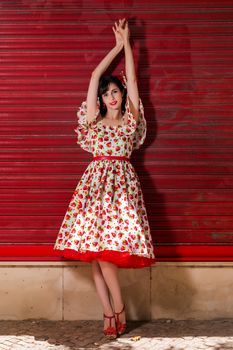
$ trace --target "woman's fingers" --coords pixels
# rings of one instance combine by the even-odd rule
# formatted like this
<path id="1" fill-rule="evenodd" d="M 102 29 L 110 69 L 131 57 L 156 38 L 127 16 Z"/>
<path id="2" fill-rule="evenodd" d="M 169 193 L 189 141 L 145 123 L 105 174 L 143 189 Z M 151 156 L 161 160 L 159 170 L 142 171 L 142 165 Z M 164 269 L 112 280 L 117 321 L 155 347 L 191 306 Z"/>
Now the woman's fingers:
<path id="1" fill-rule="evenodd" d="M 123 37 L 120 25 L 116 22 L 115 22 L 113 27 L 112 28 L 113 31 L 115 36 L 116 42 L 116 44 L 119 44 L 123 43 Z"/>
<path id="2" fill-rule="evenodd" d="M 123 25 L 126 20 L 125 18 L 123 19 L 119 19 L 118 23 L 116 22 L 115 21 L 115 25 L 118 30 L 119 27 L 123 28 Z"/>
<path id="3" fill-rule="evenodd" d="M 124 19 L 120 19 L 119 22 L 120 27 L 123 28 L 124 23 L 125 21 L 125 17 Z"/>
<path id="4" fill-rule="evenodd" d="M 118 37 L 118 40 L 121 36 L 122 40 L 127 34 L 128 30 L 128 23 L 125 18 L 121 19 L 117 20 L 119 21 L 114 22 L 114 26 L 112 28 L 117 39 Z"/>
<path id="5" fill-rule="evenodd" d="M 129 24 L 128 23 L 125 18 L 120 21 L 120 25 L 121 29 L 123 29 L 124 31 L 125 27 Z"/>
<path id="6" fill-rule="evenodd" d="M 119 31 L 119 24 L 118 26 L 117 22 L 115 22 L 116 31 Z"/>
<path id="7" fill-rule="evenodd" d="M 121 21 L 122 24 L 122 28 L 127 22 L 125 18 Z"/>

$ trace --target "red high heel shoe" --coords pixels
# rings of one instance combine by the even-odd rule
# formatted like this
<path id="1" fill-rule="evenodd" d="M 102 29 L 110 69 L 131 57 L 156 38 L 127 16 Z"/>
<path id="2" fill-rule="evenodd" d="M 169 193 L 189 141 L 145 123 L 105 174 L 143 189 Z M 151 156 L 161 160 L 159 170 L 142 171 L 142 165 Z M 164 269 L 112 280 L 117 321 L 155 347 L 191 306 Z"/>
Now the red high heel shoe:
<path id="1" fill-rule="evenodd" d="M 104 318 L 108 318 L 110 321 L 110 326 L 103 330 L 104 335 L 109 339 L 116 339 L 117 337 L 117 331 L 116 327 L 112 326 L 112 321 L 113 317 L 115 320 L 115 316 L 107 316 L 104 314 L 103 313 Z"/>
<path id="2" fill-rule="evenodd" d="M 124 323 L 120 322 L 119 317 L 119 315 L 125 311 L 125 305 L 123 305 L 123 309 L 119 312 L 115 312 L 116 317 L 116 321 L 117 333 L 120 335 L 124 334 L 126 330 L 126 323 Z"/>

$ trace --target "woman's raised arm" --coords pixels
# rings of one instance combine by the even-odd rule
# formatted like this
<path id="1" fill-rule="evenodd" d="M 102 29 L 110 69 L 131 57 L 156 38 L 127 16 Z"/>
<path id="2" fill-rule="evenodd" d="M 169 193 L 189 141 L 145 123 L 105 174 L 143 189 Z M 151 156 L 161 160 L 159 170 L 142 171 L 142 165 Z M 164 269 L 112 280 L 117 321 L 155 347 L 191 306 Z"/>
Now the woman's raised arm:
<path id="1" fill-rule="evenodd" d="M 116 32 L 113 26 L 112 28 L 115 34 L 116 44 L 97 66 L 94 70 L 91 75 L 91 78 L 89 84 L 87 95 L 87 120 L 89 124 L 95 117 L 96 110 L 97 106 L 97 92 L 98 88 L 99 80 L 101 76 L 105 71 L 113 60 L 122 49 L 123 47 L 123 41 L 121 37 L 117 31 Z"/>
<path id="2" fill-rule="evenodd" d="M 139 116 L 139 94 L 138 90 L 137 79 L 135 71 L 134 60 L 129 38 L 130 36 L 128 25 L 128 22 L 124 19 L 119 21 L 118 30 L 118 31 L 122 38 L 124 46 L 125 56 L 125 68 L 127 83 L 127 92 L 129 99 L 130 108 L 136 119 L 137 120 Z"/>

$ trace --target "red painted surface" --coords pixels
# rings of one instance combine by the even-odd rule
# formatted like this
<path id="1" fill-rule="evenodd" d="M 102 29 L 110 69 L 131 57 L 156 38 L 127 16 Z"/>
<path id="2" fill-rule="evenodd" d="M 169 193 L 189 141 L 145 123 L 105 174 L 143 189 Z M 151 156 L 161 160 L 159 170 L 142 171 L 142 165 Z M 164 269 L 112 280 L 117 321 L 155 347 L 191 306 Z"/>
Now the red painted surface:
<path id="1" fill-rule="evenodd" d="M 233 251 L 233 246 L 221 245 L 211 245 L 207 247 L 206 245 L 187 245 L 161 246 L 156 251 L 156 257 L 158 261 L 232 261 Z M 28 260 L 40 260 L 57 261 L 68 260 L 61 257 L 59 253 L 53 250 L 53 245 L 21 245 L 19 250 L 19 246 L 15 245 L 7 245 L 0 247 L 0 261 L 4 260 L 7 261 L 17 260 L 21 261 Z"/>
<path id="2" fill-rule="evenodd" d="M 0 260 L 60 260 L 59 256 L 55 256 L 52 247 L 60 225 L 76 185 L 92 156 L 76 146 L 76 112 L 81 102 L 85 99 L 91 71 L 115 43 L 111 27 L 116 19 L 124 16 L 129 19 L 137 70 L 140 95 L 144 105 L 148 128 L 147 138 L 144 146 L 133 154 L 132 161 L 141 181 L 155 245 L 157 260 L 233 260 L 233 181 L 232 172 L 233 144 L 232 97 L 233 67 L 232 63 L 233 5 L 231 0 L 213 1 L 142 0 L 103 1 L 53 0 L 29 2 L 24 0 L 15 2 L 2 1 L 0 5 L 1 62 L 0 69 L 1 80 L 0 121 L 1 200 Z M 125 64 L 122 58 L 118 68 L 112 71 L 118 74 Z"/>

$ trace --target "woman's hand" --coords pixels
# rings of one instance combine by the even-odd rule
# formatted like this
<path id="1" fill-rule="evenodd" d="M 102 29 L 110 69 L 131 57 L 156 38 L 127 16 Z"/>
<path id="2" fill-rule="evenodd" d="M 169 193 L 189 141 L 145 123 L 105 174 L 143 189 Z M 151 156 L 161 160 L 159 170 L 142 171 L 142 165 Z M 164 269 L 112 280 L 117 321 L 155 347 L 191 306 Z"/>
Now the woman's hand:
<path id="1" fill-rule="evenodd" d="M 113 30 L 115 35 L 116 41 L 116 45 L 122 45 L 129 40 L 130 33 L 129 32 L 128 23 L 125 19 L 121 20 L 120 18 L 119 23 L 115 22 L 115 27 L 112 27 Z"/>
<path id="2" fill-rule="evenodd" d="M 116 42 L 116 46 L 122 46 L 123 48 L 123 40 L 121 35 L 119 31 L 119 24 L 118 26 L 117 22 L 115 22 L 115 27 L 113 26 L 112 28 L 115 35 Z"/>

